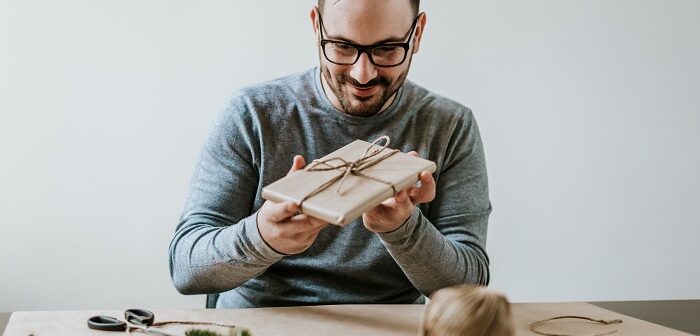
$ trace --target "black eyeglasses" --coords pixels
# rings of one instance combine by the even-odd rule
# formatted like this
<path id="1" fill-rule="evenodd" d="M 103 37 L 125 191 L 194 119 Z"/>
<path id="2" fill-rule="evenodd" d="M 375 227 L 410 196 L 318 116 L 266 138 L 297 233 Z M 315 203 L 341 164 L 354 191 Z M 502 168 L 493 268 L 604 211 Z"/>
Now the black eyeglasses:
<path id="1" fill-rule="evenodd" d="M 347 42 L 328 39 L 323 38 L 324 25 L 319 11 L 319 27 L 321 39 L 320 44 L 325 58 L 330 62 L 339 65 L 351 65 L 356 63 L 362 53 L 366 53 L 373 64 L 379 67 L 393 67 L 402 64 L 405 60 L 409 50 L 410 42 L 420 13 L 415 18 L 408 34 L 408 40 L 405 42 L 392 42 L 369 45 L 360 45 Z"/>

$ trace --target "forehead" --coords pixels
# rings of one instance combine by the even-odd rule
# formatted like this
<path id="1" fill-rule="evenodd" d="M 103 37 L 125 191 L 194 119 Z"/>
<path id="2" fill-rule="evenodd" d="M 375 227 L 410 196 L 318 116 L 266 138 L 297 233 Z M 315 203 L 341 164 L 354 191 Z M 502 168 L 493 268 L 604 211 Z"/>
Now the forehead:
<path id="1" fill-rule="evenodd" d="M 327 0 L 324 7 L 322 17 L 325 29 L 324 34 L 331 38 L 336 38 L 360 44 L 371 44 L 388 39 L 403 40 L 413 21 L 413 13 L 409 0 Z"/>

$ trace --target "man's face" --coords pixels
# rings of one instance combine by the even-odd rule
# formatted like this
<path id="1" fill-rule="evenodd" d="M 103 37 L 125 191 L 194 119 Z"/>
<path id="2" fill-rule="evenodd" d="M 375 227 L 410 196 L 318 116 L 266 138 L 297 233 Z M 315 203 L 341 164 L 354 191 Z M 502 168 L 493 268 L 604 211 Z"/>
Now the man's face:
<path id="1" fill-rule="evenodd" d="M 342 0 L 338 2 L 327 1 L 323 13 L 323 38 L 338 41 L 362 45 L 370 45 L 388 42 L 410 42 L 410 48 L 403 63 L 394 67 L 379 67 L 373 64 L 366 53 L 362 53 L 353 65 L 340 65 L 330 62 L 319 47 L 320 66 L 327 95 L 334 105 L 351 115 L 365 117 L 374 115 L 388 107 L 393 101 L 394 95 L 406 79 L 413 53 L 417 52 L 424 19 L 418 22 L 414 34 L 410 35 L 414 17 L 409 1 L 404 0 L 379 1 L 375 0 Z M 317 15 L 312 11 L 312 20 L 315 24 L 317 39 L 320 39 L 319 25 Z M 332 97 L 328 89 L 333 92 Z"/>

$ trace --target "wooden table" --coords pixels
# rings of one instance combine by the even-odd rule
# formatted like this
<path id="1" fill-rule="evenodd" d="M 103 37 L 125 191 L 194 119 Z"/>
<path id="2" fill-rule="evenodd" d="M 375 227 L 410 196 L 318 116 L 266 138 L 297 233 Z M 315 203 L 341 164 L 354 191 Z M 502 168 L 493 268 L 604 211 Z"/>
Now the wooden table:
<path id="1" fill-rule="evenodd" d="M 176 310 L 153 310 L 157 321 L 180 320 L 218 321 L 242 326 L 250 330 L 253 336 L 270 335 L 411 335 L 417 335 L 424 306 L 420 305 L 335 305 L 329 306 L 280 307 L 276 308 Z M 560 315 L 581 315 L 599 319 L 623 319 L 623 324 L 604 326 L 588 322 L 568 321 L 552 323 L 546 326 L 542 326 L 542 330 L 557 331 L 564 333 L 589 334 L 619 329 L 622 335 L 676 336 L 688 334 L 601 308 L 592 304 L 580 302 L 581 303 L 517 303 L 513 305 L 514 318 L 518 335 L 538 335 L 529 331 L 528 327 L 531 322 Z M 45 335 L 119 335 L 124 333 L 97 331 L 86 328 L 86 320 L 91 316 L 101 314 L 123 318 L 123 311 L 55 311 L 15 312 L 11 316 L 4 335 L 40 336 Z M 173 326 L 161 330 L 180 335 L 191 327 Z"/>

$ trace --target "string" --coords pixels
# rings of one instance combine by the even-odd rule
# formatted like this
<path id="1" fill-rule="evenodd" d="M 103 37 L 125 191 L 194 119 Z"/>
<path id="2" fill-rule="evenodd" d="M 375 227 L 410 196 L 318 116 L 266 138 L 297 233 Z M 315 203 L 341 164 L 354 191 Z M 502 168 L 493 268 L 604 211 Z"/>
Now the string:
<path id="1" fill-rule="evenodd" d="M 619 324 L 624 322 L 620 319 L 610 320 L 600 320 L 587 317 L 579 316 L 558 316 L 551 318 L 534 322 L 530 324 L 529 328 L 531 331 L 541 335 L 552 336 L 601 336 L 608 335 L 616 333 L 620 330 L 617 329 L 602 333 L 593 334 L 577 335 L 566 334 L 552 333 L 543 332 L 536 329 L 536 327 L 548 322 L 559 319 L 581 319 L 590 321 L 606 325 L 613 324 Z"/>
<path id="2" fill-rule="evenodd" d="M 396 189 L 394 184 L 379 178 L 368 175 L 362 172 L 364 170 L 375 165 L 398 152 L 396 149 L 391 149 L 379 157 L 378 155 L 387 148 L 390 142 L 390 138 L 385 135 L 374 140 L 366 150 L 361 158 L 354 161 L 347 161 L 340 157 L 335 157 L 322 160 L 314 160 L 310 165 L 305 168 L 305 171 L 323 171 L 340 170 L 342 173 L 332 178 L 305 196 L 299 203 L 299 211 L 301 212 L 303 202 L 328 188 L 337 181 L 341 181 L 336 189 L 336 194 L 342 194 L 342 187 L 348 175 L 356 175 L 388 185 L 392 190 L 392 197 L 397 194 Z M 384 144 L 381 148 L 374 148 L 377 143 L 382 140 L 386 140 Z M 330 164 L 337 161 L 341 162 L 338 165 Z M 326 167 L 317 167 L 321 165 Z"/>

